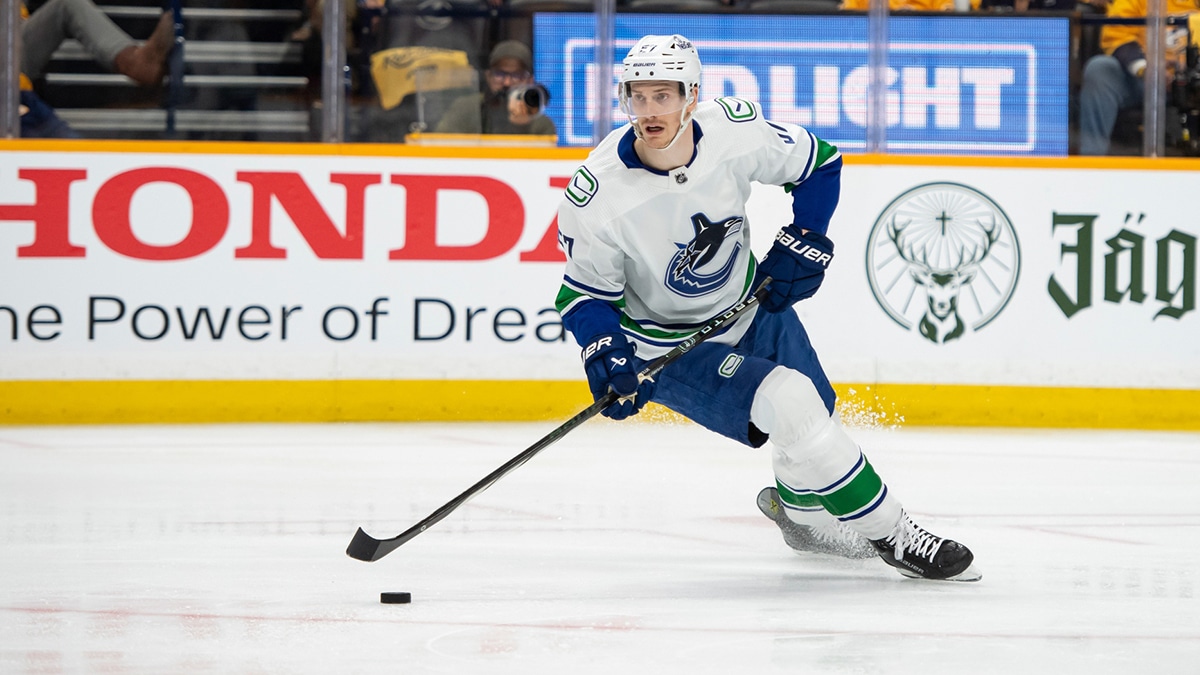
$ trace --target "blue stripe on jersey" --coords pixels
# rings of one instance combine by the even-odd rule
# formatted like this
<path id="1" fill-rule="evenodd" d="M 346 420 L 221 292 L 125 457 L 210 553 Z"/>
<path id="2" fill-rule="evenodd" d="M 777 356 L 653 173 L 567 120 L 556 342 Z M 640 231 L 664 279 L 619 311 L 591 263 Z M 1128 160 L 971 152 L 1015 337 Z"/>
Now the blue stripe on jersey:
<path id="1" fill-rule="evenodd" d="M 743 293 L 741 298 L 727 307 L 719 311 L 712 313 L 710 317 L 698 322 L 682 323 L 660 323 L 647 319 L 629 319 L 635 322 L 638 326 L 651 330 L 656 329 L 673 332 L 695 332 L 702 328 L 714 317 L 722 315 L 738 304 L 749 298 L 752 294 L 748 289 Z"/>
<path id="2" fill-rule="evenodd" d="M 637 341 L 652 346 L 666 348 L 673 348 L 685 340 L 691 337 L 694 333 L 688 333 L 676 339 L 654 338 L 641 333 L 631 332 L 626 329 L 625 334 Z M 711 336 L 714 337 L 721 335 L 733 329 L 733 324 L 722 328 L 712 333 Z"/>
<path id="3" fill-rule="evenodd" d="M 597 297 L 598 299 L 607 300 L 611 302 L 620 300 L 623 296 L 623 291 L 606 291 L 584 284 L 573 279 L 569 275 L 564 275 L 564 283 L 570 287 L 583 293 Z"/>
<path id="4" fill-rule="evenodd" d="M 672 348 L 690 337 L 703 327 L 708 322 L 692 324 L 659 324 L 646 320 L 637 320 L 630 317 L 626 314 L 622 316 L 625 323 L 623 327 L 627 335 L 650 346 Z M 668 332 L 680 333 L 679 337 L 657 337 L 641 332 L 641 330 L 653 330 L 657 327 Z M 713 337 L 726 333 L 741 325 L 745 318 L 743 317 L 730 324 L 723 327 L 712 334 Z M 728 309 L 713 314 L 714 317 L 725 313 Z M 635 329 L 627 324 L 633 323 L 637 328 Z"/>
<path id="5" fill-rule="evenodd" d="M 640 319 L 635 321 L 638 326 L 651 330 L 658 330 L 674 332 L 695 331 L 703 327 L 708 322 L 700 322 L 678 323 L 669 324 L 659 323 L 645 319 Z"/>
<path id="6" fill-rule="evenodd" d="M 816 165 L 817 159 L 817 142 L 815 136 L 810 132 L 806 131 L 809 141 L 809 160 L 801 176 L 797 182 L 802 182 L 810 177 Z"/>
<path id="7" fill-rule="evenodd" d="M 626 334 L 627 335 L 636 341 L 651 346 L 665 348 L 669 349 L 674 347 L 684 340 L 683 339 L 668 341 L 664 341 L 653 339 L 641 334 L 635 333 L 631 333 L 627 331 Z"/>

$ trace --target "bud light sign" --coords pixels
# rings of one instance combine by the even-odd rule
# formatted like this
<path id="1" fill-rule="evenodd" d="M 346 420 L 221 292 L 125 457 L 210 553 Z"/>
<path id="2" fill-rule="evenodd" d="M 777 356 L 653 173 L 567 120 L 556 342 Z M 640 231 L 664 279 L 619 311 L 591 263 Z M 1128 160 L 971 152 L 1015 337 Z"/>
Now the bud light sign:
<path id="1" fill-rule="evenodd" d="M 1061 17 L 973 17 L 949 16 L 897 16 L 888 20 L 890 47 L 887 55 L 886 90 L 887 150 L 894 152 L 1066 156 L 1068 139 L 1069 20 Z M 615 86 L 624 54 L 642 35 L 682 33 L 696 45 L 702 62 L 701 100 L 732 96 L 760 101 L 769 119 L 800 124 L 845 151 L 865 150 L 869 84 L 867 18 L 860 15 L 832 16 L 668 15 L 617 15 L 611 84 L 614 126 L 628 121 L 615 107 Z M 585 14 L 536 14 L 535 19 L 535 72 L 553 94 L 547 113 L 557 124 L 560 145 L 591 145 L 596 89 L 593 16 Z"/>

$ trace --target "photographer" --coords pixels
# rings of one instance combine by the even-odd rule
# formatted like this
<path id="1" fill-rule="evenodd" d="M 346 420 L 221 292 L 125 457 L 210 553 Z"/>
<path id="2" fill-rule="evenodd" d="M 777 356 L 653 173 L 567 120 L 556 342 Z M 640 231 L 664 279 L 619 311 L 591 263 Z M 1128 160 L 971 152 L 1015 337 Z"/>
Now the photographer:
<path id="1" fill-rule="evenodd" d="M 1145 26 L 1105 24 L 1101 32 L 1101 47 L 1104 53 L 1092 57 L 1085 65 L 1080 93 L 1080 136 L 1079 155 L 1108 155 L 1113 130 L 1119 111 L 1142 106 L 1147 55 L 1145 51 Z M 1189 39 L 1187 26 L 1170 26 L 1163 41 L 1166 50 L 1167 80 L 1159 85 L 1165 88 L 1175 77 L 1176 69 L 1186 68 L 1185 54 Z M 1146 16 L 1146 0 L 1114 0 L 1106 15 L 1111 18 L 1142 18 Z M 1166 0 L 1167 13 L 1174 16 L 1193 15 L 1200 11 L 1200 0 Z"/>
<path id="2" fill-rule="evenodd" d="M 490 54 L 488 68 L 485 72 L 485 86 L 481 92 L 460 97 L 454 101 L 434 129 L 438 133 L 558 135 L 554 123 L 542 113 L 549 96 L 545 87 L 534 82 L 532 71 L 532 56 L 529 48 L 519 42 L 510 40 L 498 43 Z"/>

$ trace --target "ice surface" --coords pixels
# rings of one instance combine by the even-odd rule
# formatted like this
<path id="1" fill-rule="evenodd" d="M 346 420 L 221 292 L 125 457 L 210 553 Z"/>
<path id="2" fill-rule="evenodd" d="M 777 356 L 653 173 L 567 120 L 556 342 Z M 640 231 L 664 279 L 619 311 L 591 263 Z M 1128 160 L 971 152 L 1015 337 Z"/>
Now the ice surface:
<path id="1" fill-rule="evenodd" d="M 985 578 L 974 585 L 907 580 L 880 561 L 851 561 L 792 553 L 754 503 L 757 491 L 771 482 L 769 451 L 744 448 L 693 426 L 591 421 L 552 446 L 440 523 L 378 562 L 362 563 L 343 555 L 356 526 L 382 538 L 399 534 L 554 428 L 555 423 L 32 427 L 0 427 L 0 673 L 777 673 L 1200 673 L 1200 607 L 1196 561 L 1200 556 L 1200 434 L 1138 432 L 898 429 L 852 429 L 883 478 L 920 524 L 971 546 Z M 381 591 L 411 591 L 410 605 L 380 605 Z"/>

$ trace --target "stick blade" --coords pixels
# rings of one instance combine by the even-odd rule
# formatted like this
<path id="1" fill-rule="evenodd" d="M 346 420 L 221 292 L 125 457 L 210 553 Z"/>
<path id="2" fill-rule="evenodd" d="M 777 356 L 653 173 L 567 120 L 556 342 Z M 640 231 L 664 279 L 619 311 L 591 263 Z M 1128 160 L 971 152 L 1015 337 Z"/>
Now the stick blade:
<path id="1" fill-rule="evenodd" d="M 380 552 L 382 541 L 375 538 L 368 534 L 360 527 L 353 537 L 346 551 L 347 555 L 353 558 L 361 561 L 372 562 L 378 559 L 387 553 L 387 551 Z"/>

